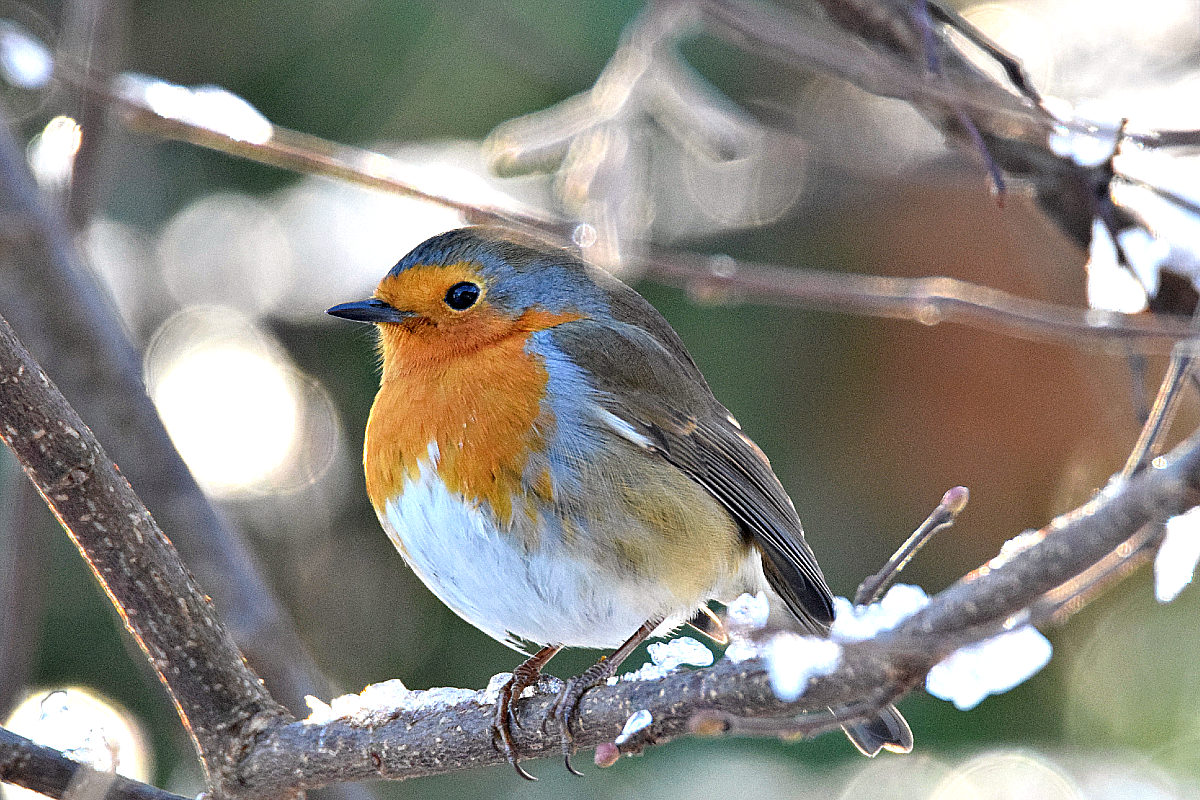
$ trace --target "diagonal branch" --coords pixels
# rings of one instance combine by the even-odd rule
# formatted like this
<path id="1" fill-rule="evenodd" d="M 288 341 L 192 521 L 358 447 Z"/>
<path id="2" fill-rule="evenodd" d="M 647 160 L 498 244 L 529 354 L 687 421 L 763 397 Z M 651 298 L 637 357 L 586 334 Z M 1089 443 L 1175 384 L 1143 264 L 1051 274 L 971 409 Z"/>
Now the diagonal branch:
<path id="1" fill-rule="evenodd" d="M 246 664 L 210 601 L 181 562 L 174 548 L 83 421 L 16 338 L 8 324 L 0 318 L 0 438 L 12 449 L 32 482 L 78 548 L 168 690 L 197 749 L 210 786 L 220 798 L 237 794 L 230 774 L 238 758 L 260 730 L 289 717 Z"/>
<path id="2" fill-rule="evenodd" d="M 64 218 L 44 203 L 27 170 L 21 150 L 0 119 L 0 311 L 30 349 L 61 384 L 61 389 L 109 446 L 152 509 L 171 527 L 190 531 L 177 543 L 223 610 L 229 625 L 257 668 L 284 702 L 299 707 L 305 694 L 325 689 L 326 683 L 308 655 L 288 615 L 271 593 L 248 545 L 230 525 L 217 515 L 168 437 L 142 382 L 141 359 L 130 343 L 102 287 L 88 274 Z"/>

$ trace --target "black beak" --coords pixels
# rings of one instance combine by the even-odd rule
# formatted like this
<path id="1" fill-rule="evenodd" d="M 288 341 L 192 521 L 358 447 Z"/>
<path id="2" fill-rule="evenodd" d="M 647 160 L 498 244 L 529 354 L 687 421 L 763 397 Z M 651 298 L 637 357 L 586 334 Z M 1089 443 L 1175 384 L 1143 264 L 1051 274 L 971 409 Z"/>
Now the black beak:
<path id="1" fill-rule="evenodd" d="M 353 321 L 366 323 L 401 322 L 415 315 L 414 312 L 398 310 L 385 302 L 376 298 L 370 298 L 365 300 L 350 302 L 337 305 L 326 310 L 329 315 Z"/>

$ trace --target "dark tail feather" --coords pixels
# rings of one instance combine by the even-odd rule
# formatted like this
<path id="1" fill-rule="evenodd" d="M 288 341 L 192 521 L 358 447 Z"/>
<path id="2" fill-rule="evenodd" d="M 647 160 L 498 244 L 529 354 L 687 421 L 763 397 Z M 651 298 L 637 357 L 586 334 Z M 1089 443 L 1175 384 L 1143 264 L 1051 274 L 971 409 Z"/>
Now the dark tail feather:
<path id="1" fill-rule="evenodd" d="M 879 753 L 881 749 L 899 753 L 907 753 L 912 750 L 914 741 L 910 727 L 904 718 L 894 706 L 889 705 L 881 711 L 879 716 L 869 722 L 843 726 L 844 731 L 851 742 L 860 752 L 869 757 L 873 757 Z"/>

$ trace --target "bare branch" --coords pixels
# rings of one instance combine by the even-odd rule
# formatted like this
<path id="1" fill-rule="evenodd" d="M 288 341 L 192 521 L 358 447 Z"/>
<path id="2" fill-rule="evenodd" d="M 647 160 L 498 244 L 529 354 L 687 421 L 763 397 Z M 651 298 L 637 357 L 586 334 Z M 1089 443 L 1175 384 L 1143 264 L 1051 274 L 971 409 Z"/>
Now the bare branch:
<path id="1" fill-rule="evenodd" d="M 924 545 L 938 532 L 953 525 L 958 515 L 964 510 L 969 498 L 967 487 L 957 486 L 947 491 L 938 505 L 897 550 L 880 571 L 865 579 L 857 589 L 854 599 L 854 605 L 868 605 L 877 601 L 886 589 Z"/>
<path id="2" fill-rule="evenodd" d="M 236 795 L 230 772 L 243 750 L 263 728 L 290 717 L 247 666 L 209 600 L 180 560 L 177 552 L 82 420 L 17 339 L 6 321 L 0 320 L 0 438 L 11 448 L 47 504 L 77 546 L 169 692 L 199 752 L 210 786 L 222 797 Z"/>
<path id="3" fill-rule="evenodd" d="M 16 466 L 15 461 L 4 458 L 0 468 L 0 717 L 8 714 L 20 699 L 38 650 L 41 614 L 45 602 L 46 542 L 41 533 L 47 519 L 43 505 Z"/>
<path id="4" fill-rule="evenodd" d="M 104 291 L 85 268 L 62 216 L 44 205 L 27 171 L 21 150 L 0 121 L 0 310 L 30 349 L 62 383 L 62 389 L 110 447 L 155 512 L 175 528 L 189 531 L 177 544 L 222 608 L 239 642 L 282 701 L 301 708 L 304 694 L 325 691 L 326 683 L 311 660 L 292 623 L 267 586 L 247 542 L 215 513 L 171 442 L 143 385 L 141 359 L 129 342 Z"/>
<path id="5" fill-rule="evenodd" d="M 80 147 L 74 159 L 66 205 L 67 216 L 80 228 L 89 221 L 103 192 L 107 168 L 102 157 L 110 129 L 109 106 L 102 98 L 83 90 L 75 116 L 82 132 Z M 124 0 L 71 0 L 65 4 L 62 40 L 58 44 L 63 51 L 73 53 L 91 70 L 108 73 L 122 60 L 120 28 L 125 21 Z"/>
<path id="6" fill-rule="evenodd" d="M 1045 137 L 1034 133 L 1037 129 L 1049 134 L 1050 116 L 1027 99 L 997 85 L 993 79 L 969 65 L 960 72 L 957 59 L 949 62 L 946 78 L 927 74 L 924 58 L 913 52 L 905 54 L 898 43 L 903 41 L 906 47 L 919 47 L 921 34 L 910 30 L 912 20 L 907 13 L 875 3 L 839 3 L 834 0 L 816 0 L 836 22 L 856 34 L 856 38 L 830 42 L 806 32 L 814 27 L 795 13 L 780 8 L 735 0 L 702 0 L 698 4 L 713 31 L 731 36 L 748 48 L 794 67 L 817 70 L 842 78 L 868 93 L 914 103 L 936 105 L 942 113 L 959 109 L 1001 120 L 1035 139 Z M 863 46 L 863 41 L 881 46 L 872 50 Z M 969 77 L 966 85 L 957 82 Z M 846 6 L 843 14 L 837 6 Z"/>
<path id="7" fill-rule="evenodd" d="M 1177 345 L 1174 349 L 1151 410 L 1122 471 L 1122 476 L 1126 478 L 1138 471 L 1153 457 L 1162 435 L 1169 429 L 1177 410 L 1182 388 L 1193 367 L 1193 348 Z M 1192 329 L 1200 331 L 1200 317 L 1193 316 Z"/>
<path id="8" fill-rule="evenodd" d="M 516 208 L 498 208 L 450 196 L 432 187 L 421 187 L 403 177 L 403 164 L 387 156 L 270 124 L 270 135 L 263 141 L 248 141 L 226 132 L 165 115 L 155 110 L 145 99 L 146 79 L 125 75 L 116 81 L 89 73 L 67 62 L 58 64 L 58 77 L 76 88 L 102 98 L 121 114 L 126 126 L 169 140 L 175 140 L 302 174 L 318 175 L 407 196 L 457 210 L 472 222 L 502 224 L 552 234 L 569 240 L 572 226 L 531 210 Z"/>
<path id="9" fill-rule="evenodd" d="M 747 262 L 723 257 L 659 251 L 647 257 L 643 265 L 647 278 L 678 286 L 717 300 L 726 291 L 735 298 L 765 304 L 841 311 L 907 320 L 929 325 L 947 321 L 999 332 L 1019 338 L 1113 349 L 1117 352 L 1169 352 L 1172 342 L 1192 336 L 1188 319 L 1167 315 L 1133 315 L 1089 309 L 1076 309 L 1016 296 L 1002 291 L 948 277 L 902 278 L 820 271 Z"/>
<path id="10" fill-rule="evenodd" d="M 659 252 L 636 260 L 642 275 L 653 280 L 692 287 L 707 286 L 736 291 L 742 299 L 765 303 L 779 303 L 874 316 L 891 317 L 931 324 L 941 321 L 955 321 L 1023 338 L 1082 346 L 1129 346 L 1136 352 L 1169 352 L 1171 342 L 1191 336 L 1186 323 L 1169 316 L 1130 315 L 1075 308 L 1023 298 L 951 277 L 895 278 L 780 268 L 697 254 Z M 438 187 L 422 184 L 406 176 L 411 172 L 397 159 L 273 126 L 271 139 L 264 144 L 245 141 L 186 120 L 164 117 L 130 91 L 120 91 L 98 78 L 87 78 L 79 71 L 64 67 L 59 73 L 64 80 L 102 96 L 122 111 L 128 124 L 164 138 L 176 139 L 250 160 L 308 174 L 316 174 L 418 198 L 460 211 L 469 221 L 507 225 L 529 231 L 562 246 L 571 246 L 575 223 L 527 209 L 511 209 L 474 203 L 468 198 L 447 197 Z M 1083 192 L 1085 184 L 1074 179 L 1071 185 Z M 1060 160 L 1046 151 L 1045 157 L 1057 164 Z"/>
<path id="11" fill-rule="evenodd" d="M 70 759 L 56 750 L 40 745 L 0 727 L 0 782 L 11 783 L 54 798 L 70 796 L 98 800 L 188 800 L 182 797 L 130 779 L 117 774 L 100 772 Z"/>

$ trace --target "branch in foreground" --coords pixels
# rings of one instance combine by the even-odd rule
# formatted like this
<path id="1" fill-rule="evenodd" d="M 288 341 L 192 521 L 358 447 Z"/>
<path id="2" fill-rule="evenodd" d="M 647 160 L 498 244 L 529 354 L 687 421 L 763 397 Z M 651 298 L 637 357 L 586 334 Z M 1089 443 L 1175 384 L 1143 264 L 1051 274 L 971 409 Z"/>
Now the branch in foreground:
<path id="1" fill-rule="evenodd" d="M 499 761 L 503 756 L 491 745 L 488 698 L 475 694 L 454 706 L 427 703 L 420 710 L 362 728 L 343 721 L 322 725 L 291 723 L 247 670 L 162 535 L 86 429 L 6 328 L 0 325 L 0 422 L 0 432 L 21 458 L 64 525 L 71 532 L 185 712 L 221 794 L 275 797 L 299 788 L 371 777 L 409 777 Z M 961 645 L 987 638 L 1006 625 L 1045 621 L 1041 614 L 1028 611 L 1044 593 L 1099 563 L 1140 527 L 1200 501 L 1200 434 L 1196 434 L 1166 459 L 1049 526 L 1041 542 L 999 564 L 992 564 L 934 598 L 930 605 L 900 627 L 873 640 L 844 645 L 842 663 L 836 672 L 815 680 L 799 703 L 783 703 L 773 695 L 762 664 L 723 662 L 712 669 L 673 675 L 660 682 L 625 682 L 591 691 L 581 704 L 580 746 L 612 741 L 632 711 L 646 708 L 656 720 L 645 735 L 646 741 L 663 741 L 686 733 L 696 715 L 721 715 L 726 719 L 790 719 L 809 709 L 836 708 L 837 716 L 817 715 L 788 723 L 789 731 L 814 732 L 861 717 L 917 686 L 929 668 Z M 556 752 L 561 739 L 536 727 L 555 697 L 540 695 L 519 707 L 528 724 L 517 742 L 529 755 Z"/>
<path id="2" fill-rule="evenodd" d="M 247 543 L 214 511 L 169 438 L 143 385 L 141 358 L 130 343 L 103 289 L 90 277 L 63 216 L 46 205 L 28 172 L 22 151 L 0 119 L 0 312 L 60 384 L 63 392 L 109 446 L 147 503 L 168 527 L 189 533 L 179 537 L 180 550 L 219 603 L 238 641 L 281 699 L 299 707 L 305 694 L 321 690 L 327 685 L 308 655 L 288 615 L 271 593 Z"/>
<path id="3" fill-rule="evenodd" d="M 182 797 L 130 779 L 117 774 L 100 772 L 67 757 L 57 750 L 40 745 L 0 727 L 0 782 L 11 783 L 51 797 L 93 798 L 97 800 L 188 800 Z"/>
<path id="4" fill-rule="evenodd" d="M 209 600 L 179 559 L 177 552 L 85 424 L 16 338 L 6 321 L 0 319 L 0 436 L 13 452 L 88 564 L 168 690 L 196 746 L 210 786 L 220 798 L 237 794 L 230 775 L 237 760 L 259 731 L 291 716 L 273 699 L 246 664 Z"/>
<path id="5" fill-rule="evenodd" d="M 1144 525 L 1200 503 L 1200 431 L 1176 448 L 1161 464 L 1098 494 L 1092 501 L 1050 523 L 1039 543 L 977 571 L 934 597 L 928 606 L 894 629 L 867 641 L 844 644 L 841 664 L 832 674 L 815 678 L 797 703 L 782 703 L 772 692 L 764 665 L 756 660 L 735 663 L 725 659 L 709 669 L 675 673 L 656 681 L 626 681 L 592 690 L 582 699 L 576 745 L 588 748 L 613 741 L 632 712 L 646 708 L 655 720 L 645 735 L 648 742 L 663 742 L 691 732 L 689 725 L 749 719 L 782 720 L 790 733 L 814 734 L 844 722 L 868 717 L 882 706 L 918 686 L 930 668 L 961 646 L 986 639 L 1010 625 L 1045 624 L 1055 609 L 1039 603 L 1044 594 L 1101 562 Z M 342 719 L 323 724 L 289 723 L 269 732 L 243 763 L 239 775 L 248 790 L 276 793 L 288 789 L 320 786 L 333 781 L 417 777 L 502 762 L 505 757 L 493 747 L 489 730 L 492 714 L 489 698 L 479 692 L 450 705 L 433 703 L 361 726 Z M 522 726 L 514 730 L 521 753 L 533 756 L 559 754 L 559 732 L 538 727 L 555 700 L 555 692 L 547 690 L 517 705 Z M 838 716 L 820 713 L 796 721 L 798 713 L 838 709 Z M 782 728 L 779 722 L 760 726 L 764 731 Z M 730 723 L 728 729 L 755 727 Z"/>

